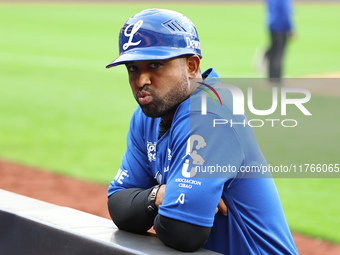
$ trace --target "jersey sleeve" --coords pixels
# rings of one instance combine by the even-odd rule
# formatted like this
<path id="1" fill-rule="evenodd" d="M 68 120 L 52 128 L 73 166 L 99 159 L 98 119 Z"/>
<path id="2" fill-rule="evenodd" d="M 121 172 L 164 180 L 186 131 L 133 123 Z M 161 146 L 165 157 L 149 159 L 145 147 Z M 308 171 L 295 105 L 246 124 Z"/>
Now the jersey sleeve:
<path id="1" fill-rule="evenodd" d="M 159 214 L 170 218 L 205 227 L 211 227 L 214 221 L 215 211 L 222 194 L 225 183 L 236 176 L 237 171 L 233 172 L 230 169 L 239 169 L 244 159 L 244 154 L 236 133 L 231 127 L 226 125 L 217 127 L 212 133 L 212 126 L 214 119 L 220 118 L 212 113 L 205 116 L 203 123 L 200 113 L 192 113 L 179 119 L 172 131 L 172 149 L 173 157 L 171 163 L 164 196 L 163 203 L 159 208 Z"/>
<path id="2" fill-rule="evenodd" d="M 127 146 L 125 152 L 123 156 L 121 165 L 114 179 L 110 184 L 108 190 L 108 196 L 110 196 L 117 191 L 128 188 L 141 188 L 145 189 L 149 188 L 155 184 L 155 180 L 151 174 L 149 167 L 148 159 L 145 147 L 144 137 L 143 130 L 143 121 L 141 109 L 138 107 L 133 114 L 127 136 Z"/>

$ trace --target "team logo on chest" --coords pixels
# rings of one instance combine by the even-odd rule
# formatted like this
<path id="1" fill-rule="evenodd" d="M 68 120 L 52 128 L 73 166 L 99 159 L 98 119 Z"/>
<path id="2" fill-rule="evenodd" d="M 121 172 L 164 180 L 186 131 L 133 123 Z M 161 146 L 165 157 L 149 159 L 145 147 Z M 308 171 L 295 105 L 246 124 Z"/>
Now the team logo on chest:
<path id="1" fill-rule="evenodd" d="M 149 162 L 156 161 L 156 142 L 152 143 L 152 142 L 147 141 L 147 148 L 148 158 Z"/>
<path id="2" fill-rule="evenodd" d="M 168 147 L 168 159 L 170 162 L 172 158 L 171 151 Z"/>
<path id="3" fill-rule="evenodd" d="M 123 50 L 127 50 L 130 46 L 136 46 L 140 44 L 141 42 L 141 40 L 134 42 L 132 41 L 134 36 L 138 31 L 142 25 L 143 24 L 143 20 L 141 20 L 134 24 L 131 24 L 125 28 L 124 35 L 129 38 L 127 43 L 124 43 L 123 46 Z M 131 31 L 129 34 L 128 31 L 131 26 L 133 26 Z"/>
<path id="4" fill-rule="evenodd" d="M 191 135 L 188 140 L 187 142 L 187 146 L 186 155 L 182 158 L 184 159 L 188 154 L 192 159 L 193 165 L 203 165 L 205 161 L 202 157 L 202 156 L 197 153 L 197 151 L 203 148 L 207 145 L 203 137 L 199 135 Z M 192 166 L 190 170 L 188 169 L 190 164 L 189 163 L 189 159 L 186 159 L 183 165 L 182 169 L 182 173 L 183 177 L 190 178 L 191 178 L 196 175 L 197 171 L 196 167 Z M 196 146 L 193 145 L 196 144 Z"/>

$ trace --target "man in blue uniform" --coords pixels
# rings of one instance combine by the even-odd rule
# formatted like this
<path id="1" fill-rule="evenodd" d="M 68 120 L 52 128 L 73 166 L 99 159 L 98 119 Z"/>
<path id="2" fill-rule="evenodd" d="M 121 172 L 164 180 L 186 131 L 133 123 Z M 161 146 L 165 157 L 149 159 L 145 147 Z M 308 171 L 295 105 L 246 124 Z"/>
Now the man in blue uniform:
<path id="1" fill-rule="evenodd" d="M 212 125 L 215 119 L 229 119 L 239 123 L 246 121 L 246 115 L 233 116 L 231 92 L 216 91 L 213 85 L 219 82 L 218 76 L 214 69 L 209 69 L 201 75 L 200 68 L 201 52 L 200 43 L 195 26 L 188 18 L 181 14 L 170 10 L 150 9 L 141 12 L 129 19 L 122 27 L 119 38 L 120 55 L 106 67 L 126 64 L 132 93 L 139 104 L 132 117 L 127 137 L 127 147 L 118 172 L 108 189 L 108 207 L 112 219 L 119 229 L 137 233 L 144 233 L 153 226 L 159 239 L 166 245 L 181 251 L 194 251 L 201 247 L 225 254 L 298 254 L 284 215 L 274 182 L 271 178 L 258 178 L 244 170 L 266 165 L 251 128 L 247 125 Z M 202 114 L 201 102 L 205 91 L 204 87 L 212 89 L 218 96 L 221 107 L 216 107 L 213 100 L 206 100 L 206 113 Z"/>
<path id="2" fill-rule="evenodd" d="M 267 23 L 270 34 L 270 40 L 271 44 L 265 55 L 268 59 L 268 74 L 269 78 L 272 82 L 279 83 L 281 80 L 282 74 L 283 58 L 288 38 L 292 37 L 293 33 L 292 10 L 292 0 L 266 0 L 267 8 Z"/>

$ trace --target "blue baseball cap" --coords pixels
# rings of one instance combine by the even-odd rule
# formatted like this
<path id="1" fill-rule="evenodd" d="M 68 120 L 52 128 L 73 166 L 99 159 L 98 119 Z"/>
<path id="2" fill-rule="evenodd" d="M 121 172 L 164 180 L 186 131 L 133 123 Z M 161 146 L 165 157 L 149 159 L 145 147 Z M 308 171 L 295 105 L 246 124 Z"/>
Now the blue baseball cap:
<path id="1" fill-rule="evenodd" d="M 121 30 L 119 36 L 119 56 L 105 67 L 108 68 L 133 61 L 162 60 L 189 54 L 197 55 L 202 58 L 199 38 L 195 26 L 187 17 L 180 13 L 171 10 L 161 9 L 148 9 L 138 13 L 126 21 Z"/>

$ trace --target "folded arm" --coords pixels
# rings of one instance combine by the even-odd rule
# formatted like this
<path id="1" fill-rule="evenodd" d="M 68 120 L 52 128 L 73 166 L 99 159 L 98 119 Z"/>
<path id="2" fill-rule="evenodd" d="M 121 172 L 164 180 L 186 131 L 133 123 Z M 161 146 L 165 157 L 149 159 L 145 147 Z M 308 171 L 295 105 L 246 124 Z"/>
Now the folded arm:
<path id="1" fill-rule="evenodd" d="M 184 251 L 194 251 L 200 248 L 205 243 L 209 236 L 211 228 L 196 225 L 173 219 L 160 215 L 155 211 L 150 211 L 148 208 L 148 197 L 154 187 L 144 190 L 145 189 L 131 188 L 118 191 L 111 195 L 108 200 L 108 208 L 112 219 L 119 229 L 135 233 L 144 233 L 154 225 L 155 230 L 159 239 L 166 245 L 177 250 Z M 162 202 L 163 194 L 164 196 L 165 185 L 162 185 L 157 193 L 155 204 L 157 208 Z"/>

